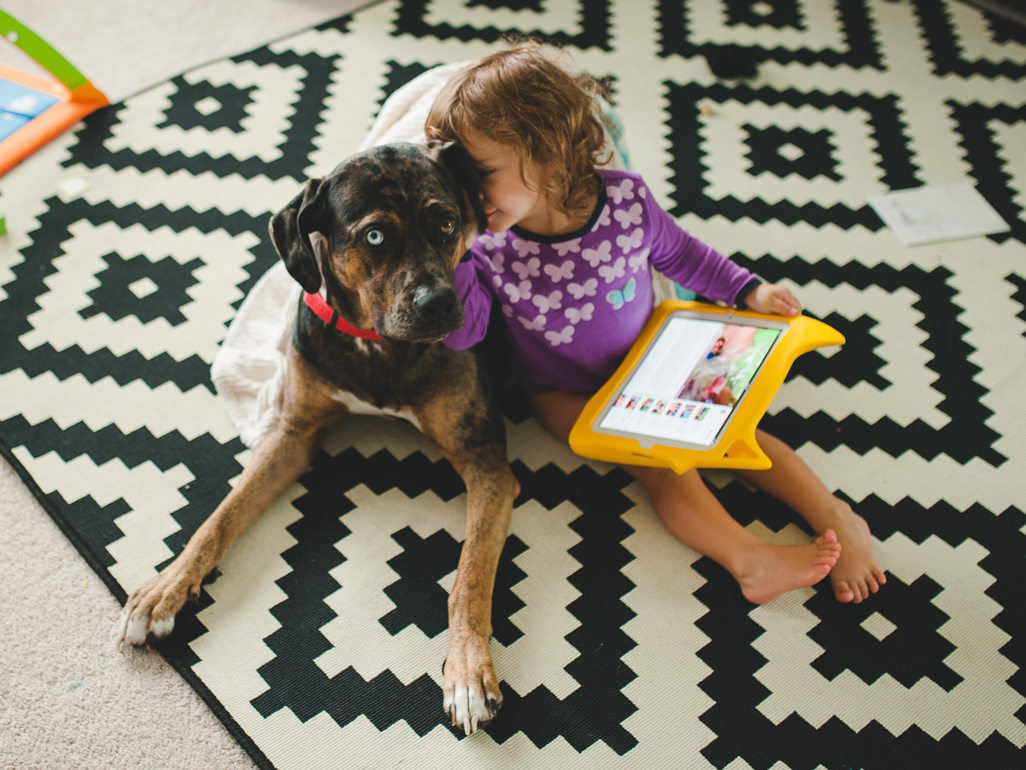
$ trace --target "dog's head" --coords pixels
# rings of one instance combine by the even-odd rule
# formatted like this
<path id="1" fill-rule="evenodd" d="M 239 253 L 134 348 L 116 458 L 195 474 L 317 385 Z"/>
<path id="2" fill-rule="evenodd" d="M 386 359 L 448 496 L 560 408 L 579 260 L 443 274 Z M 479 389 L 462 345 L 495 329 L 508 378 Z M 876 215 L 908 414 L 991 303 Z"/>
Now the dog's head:
<path id="1" fill-rule="evenodd" d="M 407 144 L 382 145 L 348 158 L 323 180 L 309 179 L 303 192 L 270 220 L 270 236 L 289 272 L 307 292 L 317 292 L 324 286 L 329 303 L 356 326 L 375 329 L 386 338 L 413 341 L 438 341 L 462 326 L 463 312 L 453 287 L 454 269 L 477 232 L 485 230 L 486 222 L 480 203 L 478 179 L 471 159 L 459 145 L 432 141 L 426 146 Z"/>

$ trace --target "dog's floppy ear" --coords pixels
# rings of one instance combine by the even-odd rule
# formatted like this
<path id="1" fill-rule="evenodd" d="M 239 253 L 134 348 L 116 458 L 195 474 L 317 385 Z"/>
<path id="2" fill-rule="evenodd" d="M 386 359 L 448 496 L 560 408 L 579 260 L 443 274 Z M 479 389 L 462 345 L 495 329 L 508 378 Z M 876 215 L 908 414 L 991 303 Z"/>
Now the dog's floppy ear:
<path id="1" fill-rule="evenodd" d="M 274 246 L 293 278 L 310 294 L 320 290 L 322 278 L 309 237 L 311 232 L 326 232 L 329 225 L 326 192 L 328 185 L 319 179 L 310 179 L 302 192 L 281 211 L 271 217 L 269 231 Z"/>
<path id="2" fill-rule="evenodd" d="M 478 234 L 487 230 L 487 220 L 480 199 L 480 179 L 473 160 L 463 147 L 457 143 L 432 140 L 427 145 L 430 155 L 450 172 L 456 181 L 459 188 L 467 194 L 463 203 L 470 202 L 471 212 L 464 212 L 464 216 L 473 220 L 476 224 Z"/>

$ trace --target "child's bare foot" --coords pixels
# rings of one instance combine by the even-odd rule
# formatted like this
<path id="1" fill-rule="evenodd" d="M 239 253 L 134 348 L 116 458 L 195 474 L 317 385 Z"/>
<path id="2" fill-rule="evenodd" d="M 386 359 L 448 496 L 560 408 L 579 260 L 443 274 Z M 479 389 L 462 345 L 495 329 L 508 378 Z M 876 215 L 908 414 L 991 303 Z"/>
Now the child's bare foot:
<path id="1" fill-rule="evenodd" d="M 811 544 L 804 546 L 785 546 L 769 544 L 751 557 L 747 566 L 735 573 L 745 598 L 756 604 L 764 604 L 792 590 L 813 585 L 825 577 L 837 563 L 841 552 L 841 545 L 834 530 L 828 530 Z"/>
<path id="2" fill-rule="evenodd" d="M 832 524 L 843 547 L 843 552 L 830 573 L 831 581 L 838 601 L 858 603 L 879 590 L 879 586 L 886 582 L 886 577 L 879 564 L 874 550 L 869 528 L 865 520 L 842 501 L 838 501 L 838 512 Z"/>

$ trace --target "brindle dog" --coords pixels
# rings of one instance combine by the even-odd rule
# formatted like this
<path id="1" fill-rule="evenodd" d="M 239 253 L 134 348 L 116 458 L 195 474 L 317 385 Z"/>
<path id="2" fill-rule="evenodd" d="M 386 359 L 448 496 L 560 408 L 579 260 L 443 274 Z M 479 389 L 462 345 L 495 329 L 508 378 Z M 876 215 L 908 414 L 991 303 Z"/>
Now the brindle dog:
<path id="1" fill-rule="evenodd" d="M 458 145 L 431 143 L 427 146 L 383 145 L 347 159 L 324 180 L 309 179 L 303 192 L 270 221 L 270 236 L 287 269 L 309 295 L 323 296 L 334 315 L 327 324 L 304 300 L 299 303 L 290 344 L 281 418 L 255 449 L 235 488 L 190 539 L 182 553 L 167 568 L 130 594 L 121 618 L 119 647 L 144 644 L 148 636 L 166 637 L 186 600 L 198 598 L 202 580 L 213 571 L 229 545 L 299 479 L 336 423 L 348 414 L 375 410 L 405 416 L 436 444 L 465 482 L 468 500 L 466 537 L 448 604 L 450 639 L 444 670 L 444 709 L 468 734 L 495 716 L 502 699 L 489 651 L 491 600 L 497 565 L 519 487 L 507 461 L 503 423 L 475 354 L 451 350 L 439 342 L 463 324 L 463 313 L 453 286 L 455 268 L 478 228 L 485 229 L 475 172 L 468 156 Z M 366 339 L 336 330 L 337 317 L 359 330 L 373 328 L 382 338 Z"/>

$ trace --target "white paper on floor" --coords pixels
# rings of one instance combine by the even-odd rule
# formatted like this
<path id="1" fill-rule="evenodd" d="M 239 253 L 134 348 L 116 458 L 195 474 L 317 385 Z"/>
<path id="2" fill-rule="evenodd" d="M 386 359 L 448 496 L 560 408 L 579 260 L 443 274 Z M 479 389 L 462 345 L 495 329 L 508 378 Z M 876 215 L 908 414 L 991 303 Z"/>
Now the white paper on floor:
<path id="1" fill-rule="evenodd" d="M 868 196 L 869 204 L 905 245 L 909 246 L 1010 231 L 1009 226 L 972 184 L 961 183 L 941 186 L 929 186 Z"/>

